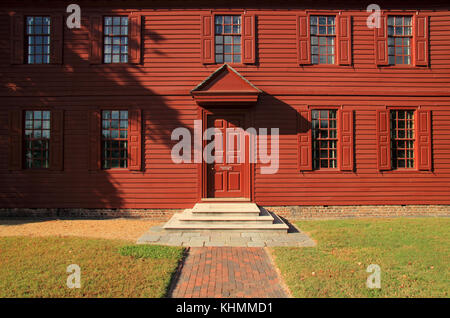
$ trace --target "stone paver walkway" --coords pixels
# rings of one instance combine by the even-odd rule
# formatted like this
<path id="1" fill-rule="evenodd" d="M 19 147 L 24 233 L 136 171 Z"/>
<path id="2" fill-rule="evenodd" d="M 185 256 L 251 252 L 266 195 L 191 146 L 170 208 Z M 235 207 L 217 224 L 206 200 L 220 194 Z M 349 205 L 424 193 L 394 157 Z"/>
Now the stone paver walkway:
<path id="1" fill-rule="evenodd" d="M 190 248 L 183 266 L 170 295 L 175 298 L 205 298 L 240 297 L 263 298 L 270 297 L 277 298 L 288 297 L 266 251 L 262 248 L 224 247 L 204 247 L 202 248 Z"/>
<path id="2" fill-rule="evenodd" d="M 165 230 L 160 226 L 154 226 L 147 232 L 138 239 L 137 244 L 152 244 L 178 246 L 193 247 L 222 247 L 226 246 L 241 247 L 262 247 L 285 246 L 308 247 L 316 245 L 314 241 L 306 234 L 294 228 L 290 229 L 289 233 L 267 233 L 261 232 L 257 233 L 247 232 L 206 231 L 202 232 L 176 231 L 169 231 Z"/>

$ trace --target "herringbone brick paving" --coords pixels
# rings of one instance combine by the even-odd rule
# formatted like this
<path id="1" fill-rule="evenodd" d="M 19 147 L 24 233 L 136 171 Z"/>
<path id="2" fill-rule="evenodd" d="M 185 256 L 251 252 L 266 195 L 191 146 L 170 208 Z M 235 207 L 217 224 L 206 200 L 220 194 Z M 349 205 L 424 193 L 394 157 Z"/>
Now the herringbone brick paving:
<path id="1" fill-rule="evenodd" d="M 272 264 L 267 254 L 263 248 L 232 247 L 201 247 L 199 248 L 190 248 L 179 276 L 171 293 L 171 297 L 178 298 L 212 298 L 240 297 L 261 298 L 272 297 L 276 298 L 287 297 L 276 271 Z"/>

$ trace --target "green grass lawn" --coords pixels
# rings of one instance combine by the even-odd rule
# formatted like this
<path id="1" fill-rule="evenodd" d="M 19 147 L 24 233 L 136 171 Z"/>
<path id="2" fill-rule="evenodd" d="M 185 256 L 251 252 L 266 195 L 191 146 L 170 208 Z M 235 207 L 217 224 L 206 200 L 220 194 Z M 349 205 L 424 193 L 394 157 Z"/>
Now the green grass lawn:
<path id="1" fill-rule="evenodd" d="M 449 297 L 450 285 L 449 261 L 450 257 L 450 218 L 398 218 L 394 219 L 368 219 L 303 221 L 295 223 L 301 230 L 311 235 L 318 243 L 314 248 L 273 248 L 272 253 L 286 283 L 289 287 L 294 297 Z M 378 264 L 381 268 L 381 289 L 370 289 L 365 286 L 368 274 L 365 269 L 371 264 Z"/>
<path id="2" fill-rule="evenodd" d="M 77 238 L 58 238 L 54 237 L 40 238 L 16 237 L 0 238 L 0 297 L 165 297 L 172 275 L 176 269 L 183 254 L 183 249 L 178 247 L 156 246 L 126 246 L 130 243 L 126 241 Z M 71 289 L 66 286 L 67 277 L 71 274 L 65 271 L 70 264 L 78 264 L 81 269 L 81 289 Z"/>

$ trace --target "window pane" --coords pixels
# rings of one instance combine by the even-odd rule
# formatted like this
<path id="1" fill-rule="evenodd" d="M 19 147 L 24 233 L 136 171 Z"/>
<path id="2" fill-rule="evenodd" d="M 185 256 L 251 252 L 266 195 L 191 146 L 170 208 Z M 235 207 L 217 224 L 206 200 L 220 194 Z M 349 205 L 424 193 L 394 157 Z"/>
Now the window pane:
<path id="1" fill-rule="evenodd" d="M 223 16 L 215 16 L 215 59 L 216 63 L 236 63 L 240 62 L 241 58 L 241 46 L 240 48 L 241 40 L 240 34 L 241 32 L 241 16 Z M 228 34 L 222 37 L 221 34 Z M 223 44 L 228 44 L 224 46 Z"/>
<path id="2" fill-rule="evenodd" d="M 48 154 L 49 144 L 49 140 L 51 136 L 51 122 L 50 124 L 51 116 L 50 111 L 34 110 L 36 111 L 25 111 L 24 119 L 25 123 L 24 137 L 23 143 L 24 147 L 25 163 L 25 168 L 49 168 L 49 158 Z"/>
<path id="3" fill-rule="evenodd" d="M 128 136 L 128 111 L 124 110 L 106 110 L 102 112 L 102 121 L 108 125 L 104 124 L 102 130 L 102 166 L 104 169 L 117 168 L 127 168 L 127 154 L 128 150 L 126 141 Z M 123 161 L 119 162 L 119 157 Z"/>
<path id="4" fill-rule="evenodd" d="M 26 56 L 25 61 L 29 64 L 46 64 L 50 63 L 50 27 L 51 21 L 50 17 L 27 17 L 25 31 L 26 29 L 27 36 L 25 37 L 26 41 L 26 50 L 25 48 Z"/>
<path id="5" fill-rule="evenodd" d="M 128 18 L 126 17 L 114 16 L 116 17 L 104 17 L 104 26 L 103 30 L 104 34 L 103 59 L 104 63 L 128 63 Z"/>
<path id="6" fill-rule="evenodd" d="M 312 110 L 312 125 L 313 147 L 313 165 L 314 169 L 327 168 L 337 168 L 337 130 L 330 127 L 337 127 L 336 110 Z"/>

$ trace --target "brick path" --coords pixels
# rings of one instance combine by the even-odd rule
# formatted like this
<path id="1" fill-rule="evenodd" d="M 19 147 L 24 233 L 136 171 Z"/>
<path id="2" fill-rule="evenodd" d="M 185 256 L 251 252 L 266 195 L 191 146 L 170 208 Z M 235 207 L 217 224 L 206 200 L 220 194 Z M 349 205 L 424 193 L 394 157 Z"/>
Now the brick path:
<path id="1" fill-rule="evenodd" d="M 277 273 L 274 268 L 269 257 L 263 248 L 233 247 L 210 247 L 192 248 L 192 246 L 189 250 L 180 274 L 170 297 L 179 298 L 203 298 L 212 297 L 216 298 L 229 297 L 248 297 L 255 298 L 272 297 L 276 298 L 287 297 L 280 283 Z"/>

